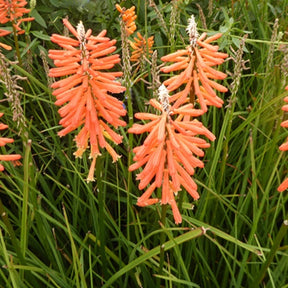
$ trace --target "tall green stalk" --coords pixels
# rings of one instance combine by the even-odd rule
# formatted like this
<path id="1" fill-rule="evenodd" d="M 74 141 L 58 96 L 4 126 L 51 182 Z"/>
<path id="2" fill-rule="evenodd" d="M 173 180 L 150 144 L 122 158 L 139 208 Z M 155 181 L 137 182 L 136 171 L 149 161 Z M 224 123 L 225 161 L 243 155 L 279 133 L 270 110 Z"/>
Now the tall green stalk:
<path id="1" fill-rule="evenodd" d="M 132 85 L 131 80 L 131 70 L 132 68 L 130 62 L 130 58 L 129 43 L 128 36 L 126 31 L 125 24 L 122 19 L 120 23 L 121 27 L 122 54 L 123 70 L 124 86 L 126 87 L 125 96 L 127 100 L 128 118 L 128 127 L 132 127 L 133 123 L 133 115 L 134 117 L 131 90 Z M 126 205 L 127 221 L 126 220 L 127 226 L 127 236 L 128 242 L 130 239 L 130 227 L 131 205 L 131 199 L 130 195 L 132 187 L 132 173 L 128 169 L 127 182 L 127 201 Z M 128 139 L 128 149 L 127 151 L 128 155 L 128 159 L 127 168 L 132 164 L 133 157 L 132 153 L 133 141 L 133 134 L 129 132 Z"/>
<path id="2" fill-rule="evenodd" d="M 167 210 L 168 206 L 169 205 L 163 205 L 161 206 L 162 210 L 161 213 L 161 217 L 160 222 L 163 230 L 160 235 L 160 257 L 158 274 L 161 275 L 163 274 L 163 270 L 165 253 L 165 248 L 164 244 L 166 240 L 166 233 L 163 228 L 164 226 L 165 228 Z M 158 278 L 157 281 L 157 287 L 161 287 L 161 278 Z"/>
<path id="3" fill-rule="evenodd" d="M 96 161 L 96 177 L 98 194 L 99 212 L 99 232 L 100 248 L 100 252 L 102 264 L 102 269 L 104 277 L 106 280 L 108 278 L 107 263 L 106 255 L 105 250 L 106 244 L 105 217 L 105 207 L 106 189 L 103 188 L 103 180 L 102 182 L 103 176 L 103 159 L 102 157 L 98 157 Z"/>
<path id="4" fill-rule="evenodd" d="M 15 25 L 12 25 L 13 29 L 14 41 L 16 53 L 19 65 L 20 66 L 22 67 L 22 60 L 20 52 L 18 37 L 17 33 L 16 28 L 15 28 L 16 23 L 12 23 L 15 24 Z"/>
<path id="5" fill-rule="evenodd" d="M 24 258 L 26 253 L 28 237 L 29 230 L 28 219 L 28 211 L 29 191 L 29 185 L 30 169 L 29 165 L 30 163 L 31 145 L 32 141 L 28 139 L 25 151 L 24 162 L 24 171 L 23 192 L 23 199 L 22 208 L 21 225 L 21 229 L 20 242 L 22 254 Z"/>
<path id="6" fill-rule="evenodd" d="M 131 204 L 132 206 L 130 194 L 132 190 L 132 172 L 128 170 L 127 185 L 127 236 L 128 242 L 130 239 L 130 222 Z M 128 111 L 129 123 L 129 127 L 132 127 L 133 123 L 133 109 L 131 93 L 129 88 L 126 94 L 127 96 Z M 132 151 L 134 138 L 132 133 L 129 133 L 128 139 L 129 143 L 128 150 L 128 167 L 132 164 L 133 158 L 133 156 Z"/>

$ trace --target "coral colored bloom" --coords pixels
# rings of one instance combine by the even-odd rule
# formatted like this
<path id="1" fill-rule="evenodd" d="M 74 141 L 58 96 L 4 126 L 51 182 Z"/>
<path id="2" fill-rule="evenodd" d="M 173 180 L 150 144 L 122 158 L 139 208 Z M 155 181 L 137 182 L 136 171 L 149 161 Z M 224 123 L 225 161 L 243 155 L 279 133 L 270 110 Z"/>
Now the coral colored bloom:
<path id="1" fill-rule="evenodd" d="M 133 50 L 130 60 L 133 62 L 140 62 L 142 57 L 153 53 L 152 49 L 151 49 L 154 43 L 154 36 L 149 37 L 147 40 L 138 32 L 137 33 L 137 37 L 134 37 L 134 42 L 132 41 L 130 41 L 130 46 L 131 46 Z"/>
<path id="2" fill-rule="evenodd" d="M 184 88 L 173 96 L 169 101 L 174 102 L 173 107 L 178 107 L 189 100 L 193 105 L 196 97 L 204 114 L 207 110 L 207 105 L 212 105 L 220 108 L 224 101 L 216 95 L 214 89 L 220 92 L 227 92 L 227 88 L 215 82 L 214 80 L 221 80 L 227 77 L 225 73 L 218 71 L 212 67 L 222 64 L 228 55 L 225 53 L 218 52 L 219 47 L 211 45 L 210 43 L 220 38 L 222 34 L 218 33 L 210 37 L 206 38 L 207 34 L 203 33 L 199 38 L 194 17 L 193 15 L 189 20 L 189 24 L 187 30 L 190 40 L 190 45 L 183 49 L 162 57 L 161 60 L 165 62 L 172 62 L 172 65 L 161 68 L 162 72 L 167 73 L 177 71 L 181 71 L 179 75 L 173 76 L 165 81 L 164 83 L 169 91 L 173 91 L 183 85 Z"/>
<path id="3" fill-rule="evenodd" d="M 133 151 L 135 155 L 133 159 L 134 163 L 129 167 L 129 171 L 133 171 L 142 167 L 144 168 L 137 176 L 137 180 L 140 180 L 139 189 L 141 190 L 150 185 L 137 202 L 137 206 L 147 206 L 159 202 L 159 198 L 151 198 L 156 188 L 162 188 L 161 204 L 167 204 L 171 205 L 175 223 L 178 224 L 182 222 L 182 218 L 177 207 L 176 202 L 174 197 L 183 187 L 195 200 L 199 198 L 196 184 L 191 177 L 194 173 L 195 167 L 204 168 L 204 163 L 197 157 L 202 157 L 205 155 L 201 148 L 207 148 L 211 145 L 197 135 L 203 135 L 213 141 L 216 137 L 197 120 L 190 120 L 191 117 L 197 117 L 203 112 L 193 108 L 193 104 L 186 104 L 179 108 L 170 107 L 168 91 L 163 84 L 159 89 L 159 102 L 153 98 L 148 103 L 162 113 L 159 115 L 148 113 L 136 113 L 135 118 L 142 120 L 150 120 L 145 124 L 134 124 L 128 131 L 129 133 L 140 134 L 147 132 L 149 133 L 142 145 L 134 148 Z"/>
<path id="4" fill-rule="evenodd" d="M 111 155 L 115 162 L 119 157 L 113 148 L 108 144 L 107 140 L 118 144 L 122 142 L 122 136 L 118 135 L 110 126 L 117 128 L 127 124 L 119 118 L 126 115 L 126 112 L 121 101 L 110 95 L 110 93 L 120 93 L 126 90 L 117 80 L 116 82 L 116 78 L 122 76 L 122 72 L 107 72 L 103 71 L 114 67 L 114 65 L 120 62 L 120 58 L 118 54 L 111 55 L 116 49 L 115 44 L 117 40 L 110 40 L 106 35 L 105 29 L 96 36 L 92 36 L 91 28 L 86 32 L 81 21 L 78 25 L 76 30 L 67 19 L 63 19 L 63 23 L 76 38 L 76 39 L 55 34 L 52 35 L 51 41 L 58 44 L 64 50 L 49 50 L 49 57 L 54 60 L 55 68 L 50 68 L 49 77 L 60 77 L 65 76 L 67 77 L 54 83 L 50 86 L 55 89 L 53 95 L 57 97 L 56 105 L 60 106 L 65 105 L 59 109 L 59 113 L 62 118 L 59 123 L 65 128 L 58 133 L 59 136 L 63 136 L 77 128 L 82 127 L 75 139 L 78 150 L 73 154 L 77 157 L 82 157 L 83 152 L 90 146 L 90 158 L 93 159 L 87 181 L 93 181 L 93 175 L 95 163 L 95 159 L 100 153 L 100 148 L 105 148 Z"/>
<path id="5" fill-rule="evenodd" d="M 25 31 L 20 28 L 20 24 L 23 22 L 32 21 L 35 19 L 31 17 L 22 18 L 23 15 L 29 13 L 30 9 L 25 8 L 27 1 L 21 0 L 0 0 L 0 24 L 4 24 L 8 22 L 12 22 L 18 34 L 23 34 Z M 11 32 L 7 33 L 10 34 Z M 3 36 L 3 34 L 0 34 L 1 35 Z"/>
<path id="6" fill-rule="evenodd" d="M 125 29 L 127 34 L 127 36 L 129 36 L 135 32 L 136 28 L 135 19 L 136 21 L 137 15 L 135 15 L 135 6 L 130 7 L 132 8 L 127 9 L 123 7 L 123 8 L 118 4 L 115 5 L 116 8 L 121 14 L 122 19 L 125 25 Z"/>
<path id="7" fill-rule="evenodd" d="M 0 161 L 12 161 L 15 165 L 19 165 L 21 164 L 17 161 L 21 158 L 21 155 L 18 154 L 2 155 L 0 153 Z M 14 140 L 10 138 L 6 138 L 0 137 L 0 146 L 4 146 L 8 143 L 13 143 L 14 141 Z M 4 130 L 8 128 L 8 125 L 6 125 L 2 123 L 0 123 L 0 130 Z M 4 167 L 1 163 L 0 165 L 0 171 L 2 172 L 4 169 Z M 4 113 L 0 113 L 0 118 L 2 117 Z"/>
<path id="8" fill-rule="evenodd" d="M 288 178 L 286 178 L 280 185 L 277 190 L 280 192 L 282 192 L 288 188 Z M 279 149 L 282 151 L 287 151 L 288 149 L 288 137 L 285 142 L 281 145 L 280 145 Z M 281 124 L 282 127 L 288 128 L 288 120 L 284 121 Z M 285 105 L 282 108 L 283 111 L 288 112 L 288 106 L 287 104 Z M 284 100 L 287 103 L 288 103 L 288 97 L 285 97 Z M 288 90 L 288 86 L 286 86 L 285 89 Z"/>

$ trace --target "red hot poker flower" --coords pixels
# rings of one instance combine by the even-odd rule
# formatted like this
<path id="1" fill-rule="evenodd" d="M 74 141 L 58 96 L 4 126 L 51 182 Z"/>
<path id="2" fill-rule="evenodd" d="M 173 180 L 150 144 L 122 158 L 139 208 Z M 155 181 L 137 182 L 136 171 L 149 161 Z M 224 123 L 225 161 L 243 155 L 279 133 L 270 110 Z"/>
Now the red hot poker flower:
<path id="1" fill-rule="evenodd" d="M 0 24 L 4 24 L 8 22 L 12 22 L 18 34 L 23 34 L 25 31 L 20 28 L 20 24 L 23 22 L 29 21 L 33 21 L 35 19 L 32 17 L 20 18 L 25 14 L 30 13 L 30 9 L 25 8 L 27 1 L 21 0 L 0 0 Z"/>
<path id="2" fill-rule="evenodd" d="M 135 32 L 136 28 L 135 19 L 136 21 L 137 15 L 135 15 L 135 6 L 130 7 L 132 8 L 127 9 L 123 7 L 123 8 L 118 4 L 115 5 L 116 8 L 121 14 L 122 19 L 125 25 L 126 32 L 128 36 L 129 36 Z"/>
<path id="3" fill-rule="evenodd" d="M 154 36 L 149 37 L 147 40 L 138 32 L 137 33 L 137 37 L 134 37 L 134 42 L 132 41 L 130 41 L 130 46 L 131 46 L 133 50 L 130 60 L 133 62 L 137 62 L 141 61 L 141 58 L 146 55 L 148 54 L 152 54 L 153 53 L 152 49 L 151 49 L 154 43 Z"/>
<path id="4" fill-rule="evenodd" d="M 212 67 L 223 63 L 225 58 L 229 55 L 225 53 L 218 52 L 219 47 L 211 45 L 210 43 L 220 38 L 222 34 L 218 33 L 210 37 L 206 38 L 207 34 L 203 33 L 199 38 L 194 17 L 192 14 L 187 29 L 190 40 L 190 45 L 183 49 L 162 57 L 161 60 L 165 62 L 171 62 L 174 64 L 162 68 L 161 71 L 165 73 L 184 70 L 180 74 L 167 79 L 164 83 L 169 91 L 174 91 L 182 85 L 186 87 L 174 95 L 169 101 L 174 102 L 173 107 L 177 108 L 184 103 L 190 98 L 190 102 L 194 104 L 195 94 L 204 114 L 207 110 L 207 105 L 212 105 L 217 107 L 221 107 L 223 103 L 223 100 L 217 96 L 214 90 L 215 89 L 220 92 L 227 92 L 227 88 L 212 80 L 221 80 L 227 77 L 225 73 L 218 71 Z"/>
<path id="5" fill-rule="evenodd" d="M 160 115 L 149 113 L 136 113 L 135 118 L 142 120 L 150 120 L 145 124 L 134 124 L 128 131 L 129 133 L 140 134 L 148 132 L 149 134 L 142 145 L 134 148 L 133 151 L 135 155 L 133 159 L 135 162 L 129 167 L 129 171 L 133 171 L 141 167 L 145 167 L 137 176 L 137 180 L 140 180 L 139 189 L 141 190 L 150 185 L 141 197 L 137 201 L 137 206 L 147 206 L 159 202 L 159 198 L 151 198 L 155 189 L 162 187 L 162 191 L 161 204 L 167 204 L 171 205 L 175 223 L 178 224 L 182 222 L 182 218 L 177 207 L 174 196 L 183 186 L 186 190 L 195 200 L 199 198 L 196 184 L 191 177 L 194 173 L 196 167 L 204 168 L 204 163 L 197 158 L 205 156 L 201 148 L 207 148 L 211 145 L 197 135 L 203 135 L 213 141 L 216 137 L 197 120 L 190 120 L 191 117 L 199 116 L 202 112 L 193 108 L 193 104 L 184 105 L 180 108 L 174 108 L 169 106 L 169 96 L 167 90 L 163 84 L 159 89 L 159 98 L 160 102 L 154 99 L 149 100 L 150 105 L 160 111 Z"/>
<path id="6" fill-rule="evenodd" d="M 75 139 L 78 150 L 73 154 L 77 157 L 82 157 L 83 152 L 87 149 L 90 142 L 90 157 L 93 159 L 87 180 L 93 182 L 94 169 L 97 156 L 100 155 L 100 148 L 105 148 L 115 161 L 120 157 L 106 140 L 108 140 L 118 144 L 122 142 L 122 137 L 112 130 L 111 126 L 116 128 L 127 125 L 120 117 L 126 115 L 126 111 L 122 102 L 109 94 L 125 92 L 125 88 L 115 78 L 122 76 L 122 72 L 105 72 L 100 70 L 112 69 L 116 63 L 120 62 L 119 54 L 109 55 L 116 50 L 115 44 L 117 40 L 111 40 L 106 36 L 106 31 L 104 30 L 94 37 L 90 28 L 86 33 L 82 22 L 79 23 L 76 30 L 67 19 L 63 19 L 63 23 L 76 38 L 74 39 L 56 34 L 52 34 L 51 41 L 58 44 L 64 50 L 49 50 L 49 57 L 54 60 L 55 68 L 51 68 L 49 76 L 54 77 L 69 76 L 54 83 L 51 87 L 55 89 L 53 95 L 57 97 L 56 105 L 67 104 L 59 109 L 59 113 L 62 118 L 59 123 L 65 128 L 58 133 L 59 136 L 63 136 L 79 127 L 82 127 Z"/>
<path id="7" fill-rule="evenodd" d="M 288 178 L 286 178 L 280 185 L 278 188 L 278 191 L 281 192 L 282 192 L 288 188 Z M 287 151 L 288 149 L 288 139 L 287 137 L 286 141 L 278 148 L 282 151 Z M 286 120 L 281 123 L 282 128 L 283 127 L 288 128 L 288 120 Z M 282 108 L 283 111 L 288 112 L 288 106 L 287 104 L 285 105 Z M 288 97 L 285 97 L 284 100 L 287 103 L 288 103 Z M 288 90 L 288 86 L 286 86 L 285 89 Z"/>
<path id="8" fill-rule="evenodd" d="M 21 164 L 17 161 L 20 159 L 21 159 L 21 155 L 17 154 L 3 155 L 0 154 L 0 161 L 12 161 L 15 165 L 19 165 Z M 4 146 L 8 143 L 13 143 L 14 141 L 14 140 L 10 138 L 6 138 L 0 137 L 0 146 Z M 2 123 L 0 123 L 0 130 L 4 130 L 8 128 L 8 125 L 6 125 Z M 0 165 L 0 171 L 2 172 L 4 169 L 4 167 L 1 163 Z M 4 113 L 0 113 L 0 118 L 2 117 Z"/>

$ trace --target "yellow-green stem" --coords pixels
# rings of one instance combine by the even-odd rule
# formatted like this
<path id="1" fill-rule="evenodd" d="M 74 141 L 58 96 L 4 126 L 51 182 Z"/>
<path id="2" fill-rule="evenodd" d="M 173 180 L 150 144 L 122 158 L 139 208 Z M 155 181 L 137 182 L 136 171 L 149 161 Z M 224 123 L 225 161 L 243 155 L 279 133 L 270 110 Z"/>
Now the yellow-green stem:
<path id="1" fill-rule="evenodd" d="M 29 191 L 29 186 L 30 166 L 29 168 L 30 161 L 31 145 L 32 141 L 28 139 L 27 144 L 25 149 L 24 164 L 24 171 L 23 192 L 22 214 L 20 242 L 22 254 L 25 259 L 25 254 L 27 246 L 27 241 L 29 225 L 27 225 L 28 217 L 28 211 Z"/>

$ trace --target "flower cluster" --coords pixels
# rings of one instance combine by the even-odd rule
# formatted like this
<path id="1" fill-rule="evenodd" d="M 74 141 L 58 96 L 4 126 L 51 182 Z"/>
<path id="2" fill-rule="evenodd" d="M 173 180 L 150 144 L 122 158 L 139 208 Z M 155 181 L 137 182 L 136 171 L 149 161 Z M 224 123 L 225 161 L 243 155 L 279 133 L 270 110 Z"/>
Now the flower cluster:
<path id="1" fill-rule="evenodd" d="M 149 122 L 145 124 L 135 124 L 127 131 L 136 134 L 141 134 L 147 132 L 148 134 L 142 145 L 134 148 L 134 162 L 128 169 L 133 171 L 142 167 L 143 169 L 137 176 L 140 190 L 148 187 L 137 202 L 137 206 L 147 206 L 158 202 L 171 205 L 175 223 L 179 224 L 183 221 L 177 205 L 175 197 L 180 190 L 184 188 L 196 201 L 199 197 L 196 184 L 192 178 L 196 168 L 204 168 L 204 163 L 198 158 L 204 156 L 203 148 L 207 148 L 211 145 L 198 136 L 205 136 L 212 142 L 216 137 L 195 118 L 200 116 L 207 111 L 207 105 L 213 105 L 220 108 L 224 101 L 218 97 L 214 89 L 220 92 L 226 92 L 227 88 L 213 81 L 224 79 L 227 75 L 212 67 L 221 64 L 228 55 L 217 51 L 220 47 L 209 44 L 221 37 L 220 32 L 207 38 L 206 32 L 199 36 L 194 16 L 189 19 L 187 30 L 191 45 L 183 49 L 162 57 L 161 60 L 165 62 L 172 62 L 172 64 L 162 68 L 161 71 L 165 73 L 180 71 L 178 75 L 169 78 L 160 86 L 158 95 L 159 101 L 152 99 L 148 103 L 160 112 L 160 115 L 149 113 L 136 113 L 135 118 Z M 161 199 L 152 196 L 157 188 L 162 188 Z M 140 44 L 133 47 L 138 49 L 135 55 L 140 55 Z M 197 101 L 201 109 L 195 109 Z M 169 97 L 169 92 L 175 93 Z"/>
<path id="2" fill-rule="evenodd" d="M 187 101 L 187 98 L 193 104 L 195 103 L 195 95 L 203 113 L 207 112 L 207 105 L 211 105 L 221 108 L 223 103 L 223 100 L 217 96 L 214 89 L 220 92 L 227 92 L 227 88 L 222 85 L 215 82 L 214 80 L 221 80 L 227 78 L 226 74 L 217 70 L 212 67 L 223 63 L 225 59 L 228 55 L 226 53 L 218 52 L 219 47 L 209 44 L 222 36 L 220 32 L 207 38 L 207 34 L 204 33 L 198 37 L 198 34 L 195 20 L 193 14 L 188 22 L 189 23 L 187 30 L 190 40 L 190 45 L 183 49 L 177 51 L 171 54 L 162 57 L 161 60 L 165 62 L 171 62 L 174 64 L 162 68 L 161 71 L 167 73 L 177 71 L 181 71 L 181 73 L 166 80 L 164 83 L 169 91 L 174 91 L 183 85 L 185 87 L 181 91 L 175 94 L 171 97 L 170 101 L 174 102 L 173 107 L 178 107 Z"/>
<path id="3" fill-rule="evenodd" d="M 21 155 L 17 154 L 3 155 L 0 154 L 0 161 L 11 161 L 16 165 L 20 165 L 20 162 L 17 160 L 21 159 Z M 13 143 L 14 141 L 13 139 L 9 138 L 0 137 L 0 145 L 1 147 L 6 145 L 8 143 Z M 8 127 L 8 125 L 1 123 L 0 124 L 0 129 L 1 131 L 7 129 Z M 4 170 L 4 166 L 1 164 L 0 165 L 0 170 L 1 172 Z M 0 113 L 0 119 L 4 114 L 5 113 Z"/>
<path id="4" fill-rule="evenodd" d="M 147 55 L 151 55 L 153 53 L 152 48 L 152 47 L 154 43 L 154 36 L 150 36 L 147 40 L 138 32 L 137 33 L 137 37 L 134 37 L 134 41 L 130 41 L 130 46 L 131 46 L 133 50 L 130 60 L 133 62 L 140 62 L 143 56 Z"/>
<path id="5" fill-rule="evenodd" d="M 21 23 L 34 20 L 34 19 L 35 18 L 31 17 L 22 18 L 23 15 L 29 13 L 30 9 L 25 8 L 27 1 L 21 0 L 0 0 L 0 23 L 3 24 L 10 22 L 12 23 L 18 34 L 22 34 L 26 31 L 20 28 Z M 11 32 L 9 31 L 0 29 L 0 36 L 4 36 L 10 34 Z"/>
<path id="6" fill-rule="evenodd" d="M 125 92 L 125 88 L 115 79 L 121 76 L 123 72 L 109 72 L 101 71 L 113 68 L 115 64 L 120 62 L 119 54 L 109 55 L 116 50 L 115 44 L 117 40 L 110 40 L 106 35 L 105 29 L 96 36 L 92 36 L 91 28 L 86 31 L 81 21 L 78 25 L 76 30 L 67 19 L 63 19 L 63 23 L 76 38 L 76 39 L 55 34 L 52 35 L 51 41 L 58 44 L 64 50 L 49 50 L 49 57 L 54 60 L 55 68 L 51 68 L 48 76 L 57 77 L 68 76 L 52 84 L 52 88 L 55 89 L 53 93 L 57 100 L 54 104 L 60 105 L 67 104 L 59 109 L 59 113 L 62 118 L 59 123 L 65 128 L 58 133 L 59 136 L 63 136 L 77 128 L 82 127 L 75 139 L 78 150 L 73 154 L 77 157 L 81 157 L 83 153 L 88 147 L 90 142 L 90 157 L 93 159 L 87 180 L 93 181 L 94 170 L 97 156 L 100 155 L 100 148 L 105 148 L 110 154 L 115 162 L 120 157 L 106 140 L 108 140 L 118 144 L 122 142 L 122 136 L 118 135 L 110 126 L 116 128 L 127 125 L 120 117 L 126 115 L 126 111 L 122 102 L 109 94 Z"/>
<path id="7" fill-rule="evenodd" d="M 280 192 L 282 192 L 288 188 L 288 178 L 287 178 L 279 185 L 278 190 Z M 287 138 L 285 143 L 284 143 L 278 148 L 282 151 L 287 151 L 288 149 L 288 138 Z M 288 120 L 286 120 L 281 123 L 282 128 L 283 127 L 288 128 Z M 288 112 L 288 104 L 284 105 L 282 108 L 283 111 Z M 288 103 L 288 97 L 285 97 L 284 100 L 287 104 Z M 288 90 L 288 86 L 286 86 L 285 89 Z"/>
<path id="8" fill-rule="evenodd" d="M 137 15 L 135 15 L 135 6 L 133 6 L 130 8 L 129 9 L 123 8 L 118 4 L 115 5 L 116 8 L 121 14 L 122 19 L 125 25 L 125 29 L 127 34 L 127 36 L 129 36 L 135 32 L 136 28 L 135 19 L 136 21 Z"/>
<path id="9" fill-rule="evenodd" d="M 134 21 L 138 17 L 135 14 L 135 5 L 128 9 L 119 7 L 121 6 L 116 3 L 115 7 L 121 14 L 122 21 L 121 22 L 121 30 L 122 46 L 122 50 L 124 66 L 124 70 L 131 70 L 130 61 L 135 63 L 136 67 L 135 71 L 137 72 L 139 67 L 144 63 L 145 56 L 148 57 L 153 53 L 152 48 L 154 41 L 154 35 L 147 38 L 143 37 L 140 32 L 137 32 L 137 37 L 134 37 L 134 41 L 128 39 L 128 37 L 136 31 L 136 25 Z M 129 43 L 132 49 L 132 53 L 131 58 L 128 48 Z M 129 64 L 124 62 L 127 62 L 129 57 Z"/>
<path id="10" fill-rule="evenodd" d="M 178 224 L 182 222 L 182 218 L 176 203 L 174 196 L 180 191 L 182 186 L 195 200 L 199 198 L 196 184 L 191 177 L 194 173 L 196 167 L 204 168 L 204 163 L 196 157 L 202 157 L 205 155 L 201 148 L 207 148 L 211 145 L 197 135 L 203 135 L 213 141 L 215 137 L 203 124 L 195 119 L 190 121 L 190 117 L 196 117 L 200 115 L 199 110 L 193 108 L 193 104 L 189 103 L 178 108 L 170 107 L 168 91 L 163 84 L 159 89 L 159 101 L 152 99 L 148 102 L 162 114 L 158 115 L 150 113 L 136 113 L 135 118 L 142 120 L 150 120 L 145 124 L 135 124 L 127 131 L 130 133 L 140 134 L 148 132 L 149 134 L 141 146 L 133 148 L 135 162 L 129 167 L 129 171 L 133 171 L 143 166 L 143 170 L 137 176 L 137 180 L 140 180 L 139 189 L 142 190 L 150 184 L 150 186 L 138 200 L 137 206 L 147 206 L 159 202 L 158 198 L 151 198 L 152 194 L 156 188 L 162 188 L 161 204 L 167 204 L 171 205 L 174 217 L 175 223 Z"/>

